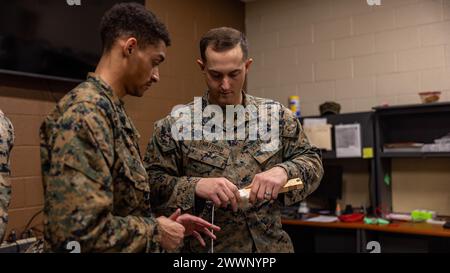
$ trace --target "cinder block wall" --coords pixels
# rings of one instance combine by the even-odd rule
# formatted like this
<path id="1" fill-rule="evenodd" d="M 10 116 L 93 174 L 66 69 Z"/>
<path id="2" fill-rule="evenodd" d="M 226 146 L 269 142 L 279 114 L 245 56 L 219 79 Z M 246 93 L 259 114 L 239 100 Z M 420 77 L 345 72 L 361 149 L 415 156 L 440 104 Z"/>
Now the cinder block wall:
<path id="1" fill-rule="evenodd" d="M 340 102 L 343 112 L 369 111 L 373 106 L 384 104 L 395 105 L 421 102 L 417 92 L 429 90 L 442 90 L 441 102 L 450 100 L 450 0 L 381 0 L 381 6 L 369 6 L 366 0 L 257 0 L 246 3 L 246 27 L 250 45 L 250 54 L 254 59 L 254 65 L 249 77 L 248 90 L 254 95 L 272 98 L 286 104 L 290 95 L 300 95 L 302 115 L 319 115 L 318 106 L 326 100 Z M 417 208 L 434 209 L 441 213 L 450 214 L 450 176 L 447 158 L 429 161 L 415 160 L 394 160 L 393 183 L 394 210 L 407 211 Z M 369 194 L 363 194 L 368 177 L 361 176 L 365 171 L 364 166 L 345 175 L 343 203 L 352 203 L 359 206 Z M 415 175 L 421 173 L 419 181 Z"/>
<path id="2" fill-rule="evenodd" d="M 391 105 L 421 102 L 417 92 L 424 90 L 444 90 L 442 100 L 450 100 L 450 61 L 450 0 L 381 0 L 381 6 L 369 6 L 365 0 L 278 0 L 257 0 L 246 4 L 246 24 L 252 55 L 255 61 L 254 69 L 249 79 L 249 91 L 255 94 L 270 96 L 286 103 L 289 95 L 300 95 L 302 112 L 306 115 L 318 114 L 318 105 L 325 100 L 333 100 L 341 103 L 343 112 L 365 111 L 376 105 L 387 103 Z"/>
<path id="3" fill-rule="evenodd" d="M 167 60 L 161 67 L 161 82 L 155 85 L 141 98 L 125 98 L 126 110 L 131 116 L 141 135 L 140 147 L 143 154 L 153 129 L 153 123 L 168 114 L 174 105 L 190 101 L 195 96 L 202 95 L 206 88 L 201 75 L 195 61 L 199 56 L 198 42 L 201 35 L 211 28 L 222 26 L 231 26 L 244 31 L 244 4 L 237 0 L 216 0 L 212 1 L 204 0 L 147 0 L 146 6 L 150 9 L 167 24 L 174 44 L 168 49 Z M 40 79 L 33 79 L 4 76 L 0 76 L 0 107 L 14 124 L 16 132 L 16 140 L 12 155 L 12 173 L 11 180 L 13 193 L 10 214 L 10 220 L 7 230 L 7 234 L 13 229 L 21 233 L 29 219 L 43 207 L 43 192 L 41 179 L 38 130 L 43 119 L 53 108 L 56 102 L 62 95 L 74 86 L 70 84 L 59 84 Z M 42 230 L 42 213 L 33 220 L 30 226 Z"/>

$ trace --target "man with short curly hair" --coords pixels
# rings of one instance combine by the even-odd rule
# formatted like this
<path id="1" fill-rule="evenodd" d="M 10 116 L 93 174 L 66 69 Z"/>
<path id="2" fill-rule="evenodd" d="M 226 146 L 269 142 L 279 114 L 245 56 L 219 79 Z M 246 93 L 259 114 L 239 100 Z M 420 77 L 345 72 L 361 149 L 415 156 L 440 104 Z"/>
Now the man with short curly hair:
<path id="1" fill-rule="evenodd" d="M 199 218 L 188 214 L 181 215 L 179 210 L 167 218 L 163 216 L 157 218 L 151 213 L 149 179 L 142 162 L 139 147 L 139 134 L 125 111 L 122 98 L 127 95 L 142 97 L 152 84 L 159 82 L 159 66 L 165 59 L 166 47 L 170 45 L 169 35 L 164 25 L 149 11 L 143 6 L 135 3 L 126 3 L 113 6 L 102 18 L 100 30 L 103 44 L 103 53 L 94 73 L 89 74 L 87 80 L 72 90 L 59 101 L 55 109 L 45 119 L 40 129 L 41 145 L 41 156 L 45 197 L 44 210 L 44 222 L 45 250 L 58 252 L 67 251 L 68 243 L 72 241 L 79 242 L 82 252 L 157 252 L 161 250 L 174 250 L 179 246 L 184 236 L 194 236 L 204 245 L 200 231 L 215 239 L 215 237 L 207 228 L 220 229 Z"/>

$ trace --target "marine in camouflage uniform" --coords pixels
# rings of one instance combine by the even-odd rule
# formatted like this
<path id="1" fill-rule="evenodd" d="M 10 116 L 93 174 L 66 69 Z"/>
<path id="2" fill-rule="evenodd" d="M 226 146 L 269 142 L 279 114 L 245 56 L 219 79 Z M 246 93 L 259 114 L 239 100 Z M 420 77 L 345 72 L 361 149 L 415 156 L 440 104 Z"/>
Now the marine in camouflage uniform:
<path id="1" fill-rule="evenodd" d="M 0 245 L 2 241 L 5 234 L 7 222 L 8 222 L 8 208 L 10 203 L 11 193 L 11 186 L 9 181 L 2 176 L 10 175 L 10 166 L 9 162 L 10 156 L 10 152 L 13 146 L 14 138 L 14 130 L 12 124 L 8 118 L 4 114 L 0 109 Z"/>
<path id="2" fill-rule="evenodd" d="M 280 143 L 279 148 L 272 151 L 261 152 L 262 139 L 248 140 L 248 127 L 254 117 L 245 115 L 246 139 L 233 141 L 221 140 L 208 141 L 202 140 L 188 140 L 176 141 L 171 134 L 171 127 L 177 120 L 170 115 L 156 123 L 153 136 L 149 144 L 144 161 L 151 180 L 152 207 L 160 213 L 168 213 L 179 207 L 196 214 L 207 220 L 211 220 L 211 205 L 195 195 L 195 187 L 200 178 L 215 177 L 225 177 L 240 189 L 250 185 L 255 175 L 276 166 L 283 167 L 288 175 L 288 179 L 299 178 L 304 182 L 304 189 L 280 194 L 276 200 L 267 200 L 259 201 L 249 209 L 243 209 L 233 212 L 230 206 L 226 208 L 215 208 L 214 224 L 221 226 L 222 230 L 214 243 L 214 252 L 293 252 L 293 245 L 287 233 L 282 229 L 280 208 L 299 202 L 318 187 L 323 173 L 320 151 L 310 145 L 298 120 L 291 111 L 274 101 L 243 94 L 243 106 L 252 105 L 258 107 L 264 105 L 278 105 L 280 110 L 280 119 L 279 123 Z M 206 248 L 200 248 L 198 243 L 192 240 L 186 239 L 183 251 L 192 252 L 203 252 Z M 203 109 L 209 104 L 206 93 L 202 100 Z M 193 114 L 194 103 L 188 105 Z M 204 119 L 203 124 L 208 121 Z"/>
<path id="3" fill-rule="evenodd" d="M 46 251 L 67 251 L 66 246 L 69 241 L 79 241 L 82 252 L 159 252 L 159 239 L 157 222 L 150 212 L 150 191 L 147 174 L 142 162 L 138 146 L 139 134 L 124 110 L 123 103 L 106 83 L 93 74 L 89 74 L 87 80 L 72 90 L 61 99 L 54 110 L 45 119 L 40 129 L 41 145 L 41 158 L 45 196 L 44 213 L 44 234 Z"/>

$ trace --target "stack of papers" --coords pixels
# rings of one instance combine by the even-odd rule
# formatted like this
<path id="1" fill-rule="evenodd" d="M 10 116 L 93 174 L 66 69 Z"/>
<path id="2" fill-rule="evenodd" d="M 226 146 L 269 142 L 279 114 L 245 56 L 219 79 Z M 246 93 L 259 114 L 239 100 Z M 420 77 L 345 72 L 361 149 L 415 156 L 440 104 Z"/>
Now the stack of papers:
<path id="1" fill-rule="evenodd" d="M 384 145 L 384 152 L 419 152 L 421 151 L 424 144 L 422 143 L 408 142 L 404 142 L 402 143 L 388 143 Z"/>
<path id="2" fill-rule="evenodd" d="M 334 216 L 316 216 L 318 217 L 313 217 L 306 220 L 308 222 L 315 222 L 326 223 L 330 223 L 338 221 L 338 217 Z"/>

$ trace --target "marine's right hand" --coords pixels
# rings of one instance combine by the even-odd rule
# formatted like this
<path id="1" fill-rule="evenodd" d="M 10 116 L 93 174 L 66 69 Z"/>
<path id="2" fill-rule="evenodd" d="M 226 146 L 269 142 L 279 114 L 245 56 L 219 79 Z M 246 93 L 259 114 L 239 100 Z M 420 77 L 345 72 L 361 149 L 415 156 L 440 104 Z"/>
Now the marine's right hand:
<path id="1" fill-rule="evenodd" d="M 221 207 L 219 206 L 226 207 L 231 202 L 232 210 L 236 212 L 238 208 L 238 204 L 240 201 L 240 197 L 238 189 L 235 185 L 226 178 L 221 177 L 219 178 L 203 178 L 198 181 L 195 190 L 196 195 L 202 198 L 213 201 L 216 206 Z"/>

